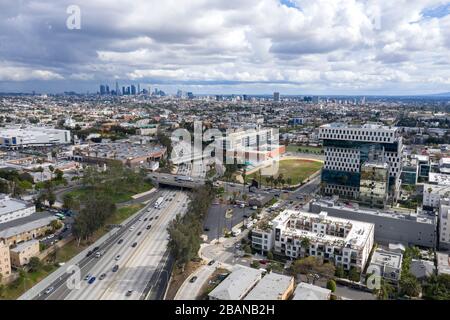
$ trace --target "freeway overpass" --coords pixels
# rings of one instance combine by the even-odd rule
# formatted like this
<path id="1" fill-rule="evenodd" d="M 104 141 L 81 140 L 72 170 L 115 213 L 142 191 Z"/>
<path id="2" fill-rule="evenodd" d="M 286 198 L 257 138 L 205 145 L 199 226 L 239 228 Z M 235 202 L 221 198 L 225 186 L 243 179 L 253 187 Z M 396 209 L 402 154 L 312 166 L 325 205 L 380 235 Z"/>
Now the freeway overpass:
<path id="1" fill-rule="evenodd" d="M 159 186 L 171 186 L 183 188 L 187 188 L 191 189 L 199 187 L 205 184 L 206 179 L 198 177 L 191 177 L 190 176 L 191 180 L 178 180 L 175 178 L 181 175 L 177 175 L 166 173 L 160 173 L 154 172 L 147 176 L 153 183 Z M 187 176 L 183 176 L 187 178 Z"/>

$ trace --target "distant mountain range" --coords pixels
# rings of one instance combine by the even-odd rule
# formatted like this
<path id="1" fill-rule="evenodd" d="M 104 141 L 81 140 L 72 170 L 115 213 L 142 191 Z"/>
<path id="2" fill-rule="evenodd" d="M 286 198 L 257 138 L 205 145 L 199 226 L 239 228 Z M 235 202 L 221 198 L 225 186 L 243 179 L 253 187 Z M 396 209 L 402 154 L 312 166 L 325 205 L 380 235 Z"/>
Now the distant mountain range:
<path id="1" fill-rule="evenodd" d="M 446 97 L 450 97 L 450 92 L 447 92 L 443 93 L 432 94 L 429 96 L 435 96 Z"/>

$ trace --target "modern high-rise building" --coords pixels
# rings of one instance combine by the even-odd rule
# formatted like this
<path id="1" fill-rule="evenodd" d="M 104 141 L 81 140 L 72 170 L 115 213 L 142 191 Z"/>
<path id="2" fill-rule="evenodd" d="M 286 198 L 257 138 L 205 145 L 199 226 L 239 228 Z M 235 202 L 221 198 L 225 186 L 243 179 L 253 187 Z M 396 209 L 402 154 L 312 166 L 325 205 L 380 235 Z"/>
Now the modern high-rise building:
<path id="1" fill-rule="evenodd" d="M 278 92 L 274 92 L 273 95 L 273 99 L 275 102 L 279 102 L 280 100 L 280 93 Z"/>
<path id="2" fill-rule="evenodd" d="M 131 85 L 131 95 L 136 95 L 136 86 L 135 85 Z"/>
<path id="3" fill-rule="evenodd" d="M 102 95 L 106 94 L 106 89 L 105 85 L 100 85 L 100 95 Z"/>
<path id="4" fill-rule="evenodd" d="M 116 80 L 115 87 L 115 94 L 118 95 L 120 94 L 119 90 L 119 86 L 117 81 Z"/>
<path id="5" fill-rule="evenodd" d="M 339 123 L 322 125 L 319 129 L 319 139 L 323 139 L 325 161 L 322 173 L 322 193 L 330 195 L 335 194 L 352 199 L 360 199 L 361 190 L 365 198 L 373 196 L 371 203 L 378 203 L 384 197 L 381 193 L 384 189 L 384 171 L 388 172 L 387 190 L 390 197 L 395 200 L 398 194 L 400 186 L 400 177 L 402 169 L 402 139 L 399 133 L 398 128 L 376 124 L 350 125 Z"/>

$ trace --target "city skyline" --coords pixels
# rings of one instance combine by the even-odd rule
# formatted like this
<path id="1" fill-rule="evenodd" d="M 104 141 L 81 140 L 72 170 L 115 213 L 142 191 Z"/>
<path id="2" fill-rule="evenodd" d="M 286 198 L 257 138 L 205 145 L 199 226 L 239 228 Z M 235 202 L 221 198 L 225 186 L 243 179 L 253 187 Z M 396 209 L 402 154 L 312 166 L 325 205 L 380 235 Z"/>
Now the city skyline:
<path id="1" fill-rule="evenodd" d="M 439 0 L 403 1 L 399 11 L 398 4 L 380 3 L 373 1 L 338 1 L 266 0 L 262 1 L 219 1 L 213 4 L 196 0 L 186 7 L 176 1 L 157 3 L 137 1 L 132 7 L 123 2 L 79 1 L 80 29 L 70 29 L 66 26 L 70 1 L 61 1 L 56 4 L 49 1 L 40 2 L 24 1 L 2 5 L 0 37 L 4 44 L 0 49 L 0 92 L 31 92 L 60 93 L 66 91 L 97 92 L 99 83 L 108 82 L 113 90 L 115 82 L 150 84 L 173 94 L 179 89 L 202 94 L 269 94 L 276 92 L 287 95 L 297 94 L 314 95 L 410 95 L 450 92 L 450 73 L 448 68 L 450 11 L 448 2 Z"/>

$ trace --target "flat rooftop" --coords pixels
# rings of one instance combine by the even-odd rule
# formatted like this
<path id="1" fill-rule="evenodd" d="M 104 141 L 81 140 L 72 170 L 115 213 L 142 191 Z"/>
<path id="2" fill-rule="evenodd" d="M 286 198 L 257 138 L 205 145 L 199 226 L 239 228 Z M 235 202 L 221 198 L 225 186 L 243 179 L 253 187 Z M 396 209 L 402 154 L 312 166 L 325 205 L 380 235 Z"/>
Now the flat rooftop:
<path id="1" fill-rule="evenodd" d="M 332 216 L 328 216 L 326 212 L 321 212 L 320 214 L 291 210 L 285 210 L 280 215 L 284 225 L 284 233 L 298 238 L 307 237 L 318 242 L 329 243 L 333 243 L 340 246 L 348 246 L 360 248 L 364 246 L 370 234 L 370 231 L 374 229 L 374 225 L 370 223 L 340 218 Z M 323 224 L 339 224 L 350 227 L 348 234 L 344 237 L 340 237 L 316 232 L 293 227 L 287 227 L 286 224 L 287 220 L 292 221 L 302 219 L 302 218 L 311 219 Z M 278 219 L 274 219 L 275 222 Z"/>
<path id="2" fill-rule="evenodd" d="M 429 182 L 432 183 L 440 185 L 449 186 L 450 186 L 450 174 L 435 173 L 431 172 L 429 174 Z"/>
<path id="3" fill-rule="evenodd" d="M 0 225 L 0 238 L 6 239 L 19 234 L 39 228 L 50 224 L 52 221 L 57 219 L 54 215 L 48 212 L 36 212 L 29 216 L 1 224 Z"/>
<path id="4" fill-rule="evenodd" d="M 292 300 L 329 300 L 329 298 L 331 294 L 331 290 L 320 287 L 310 284 L 304 282 L 300 282 L 294 292 L 294 296 L 293 296 Z"/>
<path id="5" fill-rule="evenodd" d="M 421 213 L 410 213 L 406 212 L 392 211 L 385 209 L 380 209 L 378 210 L 365 207 L 362 207 L 355 203 L 347 202 L 341 202 L 337 200 L 331 199 L 320 199 L 312 202 L 311 204 L 320 206 L 322 210 L 327 211 L 327 208 L 350 211 L 357 214 L 366 214 L 386 217 L 394 219 L 405 220 L 410 220 L 428 224 L 435 224 L 435 217 L 431 216 Z"/>
<path id="6" fill-rule="evenodd" d="M 284 275 L 278 274 L 271 272 L 263 277 L 257 284 L 248 294 L 244 300 L 279 300 L 286 292 L 289 288 L 293 282 L 293 277 Z"/>
<path id="7" fill-rule="evenodd" d="M 371 264 L 381 265 L 399 269 L 401 268 L 402 260 L 402 254 L 400 253 L 386 251 L 381 249 L 377 249 L 373 254 L 372 257 Z"/>
<path id="8" fill-rule="evenodd" d="M 336 123 L 325 124 L 321 126 L 320 127 L 320 128 L 343 129 L 347 128 L 352 129 L 363 129 L 378 130 L 380 129 L 385 130 L 389 130 L 394 131 L 398 129 L 397 127 L 382 125 L 384 124 L 368 123 L 360 125 L 350 124 L 335 122 Z"/>
<path id="9" fill-rule="evenodd" d="M 0 194 L 0 216 L 14 212 L 33 206 L 33 205 L 24 201 L 19 199 L 11 198 L 9 196 L 2 194 Z"/>

